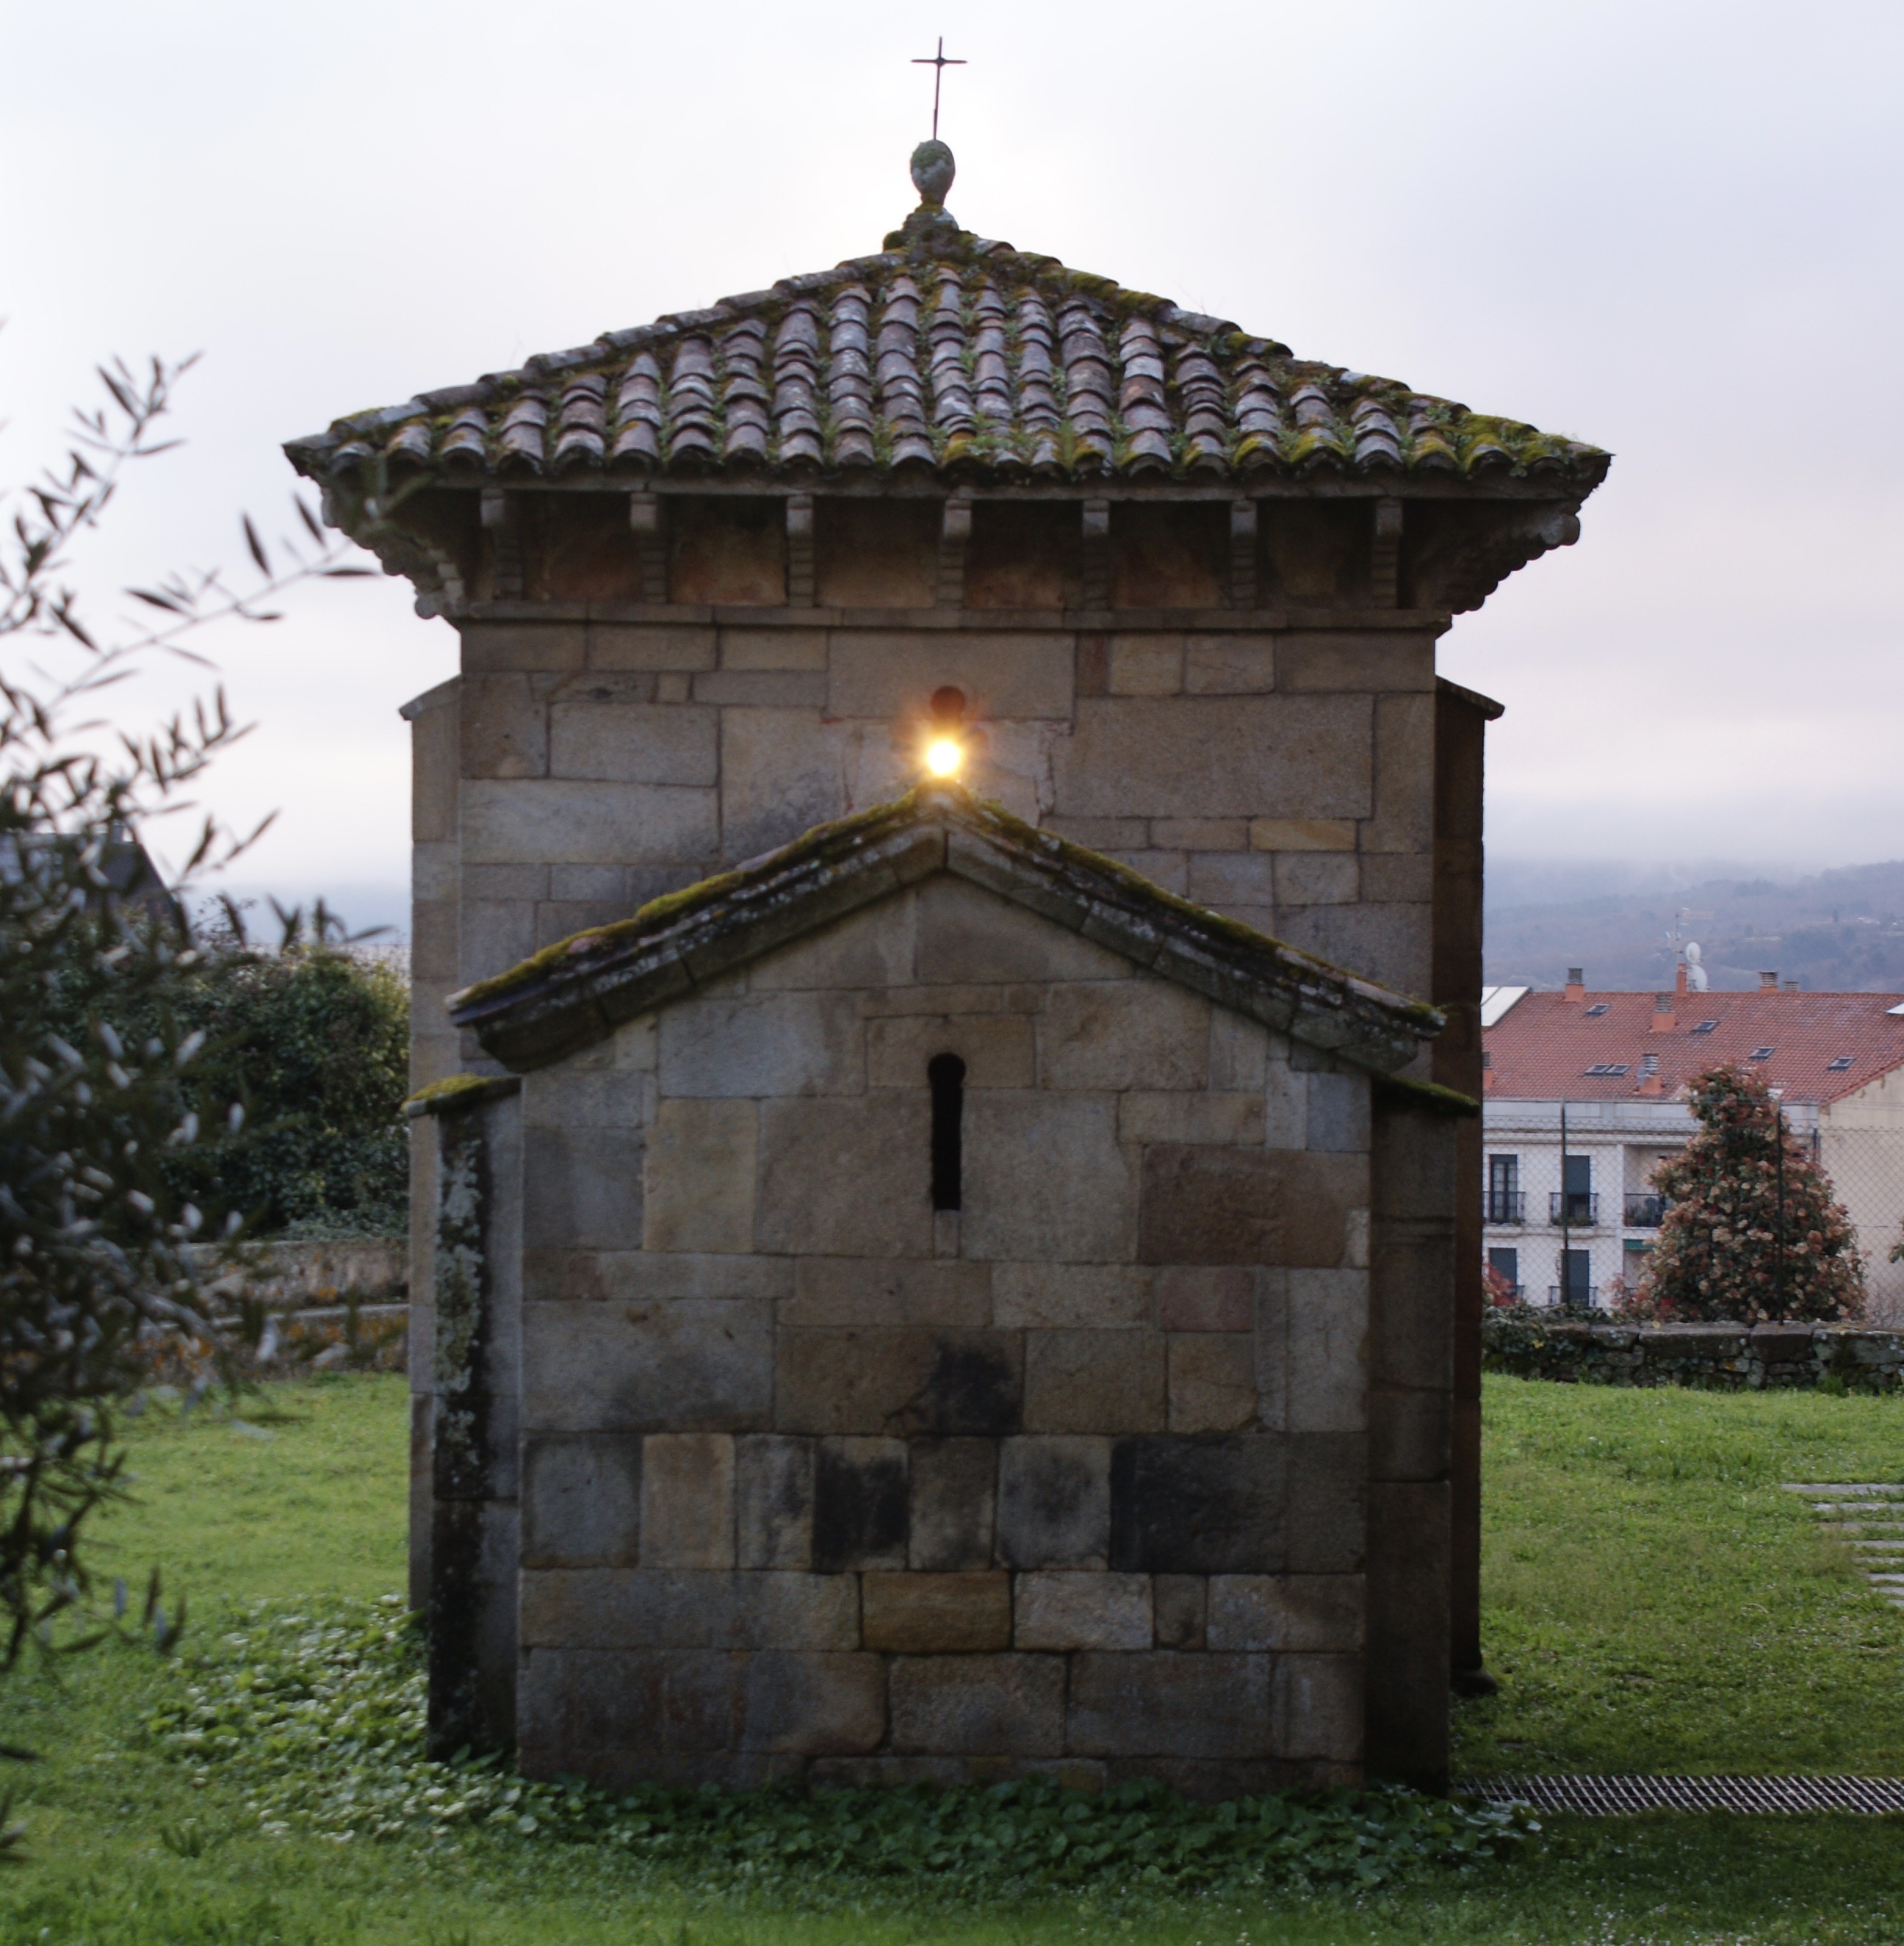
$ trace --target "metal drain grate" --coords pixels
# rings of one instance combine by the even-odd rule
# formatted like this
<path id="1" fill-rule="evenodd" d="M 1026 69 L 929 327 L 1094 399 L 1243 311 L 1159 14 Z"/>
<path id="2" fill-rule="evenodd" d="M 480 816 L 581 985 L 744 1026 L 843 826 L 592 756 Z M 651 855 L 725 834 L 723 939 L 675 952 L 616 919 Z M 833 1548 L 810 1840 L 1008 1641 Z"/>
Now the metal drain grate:
<path id="1" fill-rule="evenodd" d="M 1904 1778 L 1837 1776 L 1499 1776 L 1474 1780 L 1458 1787 L 1463 1793 L 1497 1803 L 1520 1802 L 1544 1812 L 1610 1816 L 1664 1809 L 1693 1812 L 1723 1810 L 1748 1815 L 1834 1811 L 1868 1814 L 1904 1813 Z"/>

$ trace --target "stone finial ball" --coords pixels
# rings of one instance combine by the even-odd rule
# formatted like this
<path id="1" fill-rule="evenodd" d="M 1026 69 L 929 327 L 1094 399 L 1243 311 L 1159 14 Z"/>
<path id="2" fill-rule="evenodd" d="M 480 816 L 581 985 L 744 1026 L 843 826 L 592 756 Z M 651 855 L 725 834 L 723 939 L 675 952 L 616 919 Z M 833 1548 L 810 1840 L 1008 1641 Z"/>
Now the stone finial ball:
<path id="1" fill-rule="evenodd" d="M 935 139 L 921 143 L 912 153 L 910 165 L 912 178 L 924 204 L 943 206 L 955 178 L 955 165 L 952 152 L 946 144 Z"/>

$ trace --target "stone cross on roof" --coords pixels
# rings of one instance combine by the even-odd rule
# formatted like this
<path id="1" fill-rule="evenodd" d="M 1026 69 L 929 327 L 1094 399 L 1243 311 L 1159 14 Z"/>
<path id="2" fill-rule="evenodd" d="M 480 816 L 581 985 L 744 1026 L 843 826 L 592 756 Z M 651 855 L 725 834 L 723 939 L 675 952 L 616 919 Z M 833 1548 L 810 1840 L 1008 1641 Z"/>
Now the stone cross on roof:
<path id="1" fill-rule="evenodd" d="M 969 64 L 964 59 L 944 57 L 943 41 L 941 36 L 937 40 L 937 50 L 934 57 L 915 57 L 912 65 L 932 65 L 935 67 L 932 139 L 937 141 L 940 88 L 945 66 Z"/>

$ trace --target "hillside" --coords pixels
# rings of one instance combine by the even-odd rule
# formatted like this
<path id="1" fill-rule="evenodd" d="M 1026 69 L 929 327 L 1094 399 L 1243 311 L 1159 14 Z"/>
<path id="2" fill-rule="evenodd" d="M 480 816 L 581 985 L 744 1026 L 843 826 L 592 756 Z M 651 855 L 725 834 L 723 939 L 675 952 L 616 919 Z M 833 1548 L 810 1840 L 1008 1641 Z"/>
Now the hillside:
<path id="1" fill-rule="evenodd" d="M 1582 867 L 1555 866 L 1549 881 L 1558 897 L 1542 898 L 1542 868 L 1517 860 L 1491 876 L 1486 918 L 1485 976 L 1489 983 L 1559 987 L 1569 966 L 1582 966 L 1590 987 L 1643 990 L 1671 985 L 1675 957 L 1667 937 L 1676 926 L 1701 944 L 1712 987 L 1730 991 L 1756 987 L 1761 969 L 1801 981 L 1807 990 L 1904 990 L 1904 860 L 1850 867 L 1790 879 L 1713 878 L 1688 885 L 1662 880 L 1651 888 L 1586 893 Z"/>

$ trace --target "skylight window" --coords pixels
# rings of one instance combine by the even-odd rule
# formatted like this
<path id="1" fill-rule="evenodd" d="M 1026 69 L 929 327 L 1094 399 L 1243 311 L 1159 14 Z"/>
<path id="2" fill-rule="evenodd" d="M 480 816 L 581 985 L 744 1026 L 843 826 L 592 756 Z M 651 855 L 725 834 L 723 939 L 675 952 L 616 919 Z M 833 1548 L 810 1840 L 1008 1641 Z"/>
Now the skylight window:
<path id="1" fill-rule="evenodd" d="M 1699 1021 L 1690 1030 L 1694 1034 L 1706 1034 L 1714 1031 L 1720 1023 L 1716 1019 L 1705 1019 Z"/>
<path id="2" fill-rule="evenodd" d="M 1601 1078 L 1624 1076 L 1629 1070 L 1630 1064 L 1600 1063 L 1591 1065 L 1584 1070 L 1585 1076 L 1590 1078 Z"/>
<path id="3" fill-rule="evenodd" d="M 1751 1051 L 1749 1058 L 1755 1061 L 1767 1061 L 1773 1057 L 1776 1052 L 1776 1048 L 1768 1046 L 1755 1048 Z"/>
<path id="4" fill-rule="evenodd" d="M 1828 1063 L 1827 1072 L 1847 1072 L 1853 1064 L 1853 1056 L 1843 1055 L 1835 1058 Z"/>
<path id="5" fill-rule="evenodd" d="M 1585 1018 L 1600 1018 L 1610 1012 L 1610 1003 L 1602 1002 L 1594 1005 L 1585 1010 Z"/>

